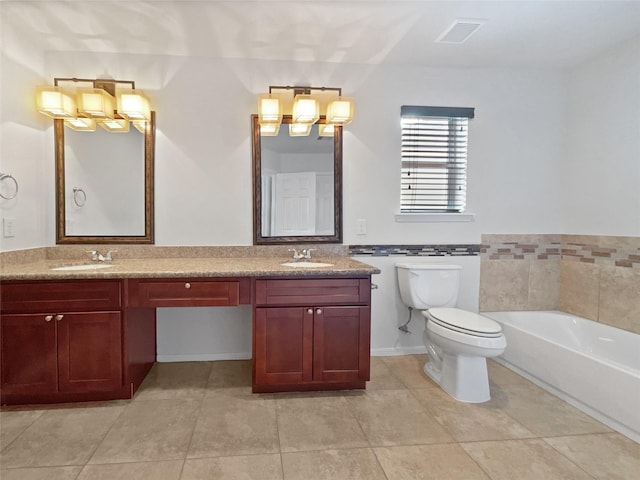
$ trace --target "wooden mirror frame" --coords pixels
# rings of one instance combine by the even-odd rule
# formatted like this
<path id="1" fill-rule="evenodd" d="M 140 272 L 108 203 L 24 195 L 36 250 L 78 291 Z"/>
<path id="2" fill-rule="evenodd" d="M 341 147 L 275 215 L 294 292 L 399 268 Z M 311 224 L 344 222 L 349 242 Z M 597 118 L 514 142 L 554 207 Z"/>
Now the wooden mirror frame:
<path id="1" fill-rule="evenodd" d="M 252 157 L 253 179 L 253 230 L 254 236 L 253 241 L 254 245 L 300 244 L 317 243 L 343 243 L 342 230 L 342 126 L 336 126 L 334 133 L 334 235 L 296 236 L 274 236 L 266 237 L 262 235 L 262 220 L 261 143 L 260 128 L 257 115 L 252 115 Z M 286 125 L 291 124 L 291 116 L 284 116 L 281 124 Z M 319 123 L 324 123 L 324 117 L 320 117 Z"/>
<path id="2" fill-rule="evenodd" d="M 76 236 L 66 235 L 65 184 L 65 159 L 64 120 L 54 118 L 55 153 L 56 161 L 55 175 L 56 180 L 56 244 L 154 244 L 154 173 L 155 151 L 155 112 L 151 111 L 151 120 L 147 124 L 144 141 L 145 223 L 145 235 L 87 236 L 89 235 Z"/>

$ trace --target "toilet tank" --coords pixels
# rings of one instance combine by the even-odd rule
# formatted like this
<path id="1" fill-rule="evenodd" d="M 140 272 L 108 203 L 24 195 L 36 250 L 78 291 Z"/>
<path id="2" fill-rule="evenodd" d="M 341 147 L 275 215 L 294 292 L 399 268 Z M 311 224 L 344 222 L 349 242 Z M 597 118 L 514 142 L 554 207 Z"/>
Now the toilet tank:
<path id="1" fill-rule="evenodd" d="M 435 307 L 455 307 L 457 302 L 459 287 L 459 281 L 461 266 L 448 264 L 426 264 L 398 263 L 396 267 L 400 294 L 403 302 L 408 306 L 418 310 L 424 310 Z"/>

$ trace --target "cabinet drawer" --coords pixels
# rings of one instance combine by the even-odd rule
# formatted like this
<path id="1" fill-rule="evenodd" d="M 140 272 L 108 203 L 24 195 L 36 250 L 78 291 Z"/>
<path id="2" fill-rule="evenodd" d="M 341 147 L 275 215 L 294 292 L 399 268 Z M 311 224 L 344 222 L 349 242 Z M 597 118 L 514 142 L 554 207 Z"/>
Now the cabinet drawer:
<path id="1" fill-rule="evenodd" d="M 73 311 L 119 309 L 121 305 L 121 282 L 117 280 L 106 281 L 84 280 L 75 280 L 73 281 L 39 282 L 16 282 L 2 283 L 2 292 L 1 301 L 2 311 L 7 313 Z"/>
<path id="2" fill-rule="evenodd" d="M 309 306 L 330 305 L 368 304 L 370 300 L 370 280 L 366 278 L 328 278 L 326 279 L 262 279 L 256 281 L 256 305 L 293 305 Z"/>
<path id="3" fill-rule="evenodd" d="M 155 280 L 151 279 L 129 280 L 129 304 L 133 306 L 152 307 L 211 306 L 237 306 L 239 302 L 239 281 L 218 281 L 191 279 L 178 279 L 174 280 L 162 279 Z"/>

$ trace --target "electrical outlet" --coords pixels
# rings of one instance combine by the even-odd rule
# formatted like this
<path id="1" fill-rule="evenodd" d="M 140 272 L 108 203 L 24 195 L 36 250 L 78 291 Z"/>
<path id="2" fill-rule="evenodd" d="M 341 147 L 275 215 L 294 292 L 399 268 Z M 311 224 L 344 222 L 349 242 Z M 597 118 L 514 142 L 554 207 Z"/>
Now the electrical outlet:
<path id="1" fill-rule="evenodd" d="M 15 219 L 11 218 L 3 218 L 3 237 L 7 238 L 14 237 L 15 237 Z"/>
<path id="2" fill-rule="evenodd" d="M 366 235 L 367 233 L 367 226 L 366 219 L 357 219 L 356 222 L 356 234 L 359 235 Z"/>

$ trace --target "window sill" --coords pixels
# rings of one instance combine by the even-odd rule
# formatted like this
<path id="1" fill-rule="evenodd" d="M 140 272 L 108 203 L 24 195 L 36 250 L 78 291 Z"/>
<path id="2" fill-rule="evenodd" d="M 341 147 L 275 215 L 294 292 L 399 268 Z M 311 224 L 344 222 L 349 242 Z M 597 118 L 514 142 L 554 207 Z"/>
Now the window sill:
<path id="1" fill-rule="evenodd" d="M 474 221 L 475 215 L 474 213 L 400 213 L 395 215 L 395 221 L 399 223 L 426 223 L 449 222 L 470 222 Z"/>

